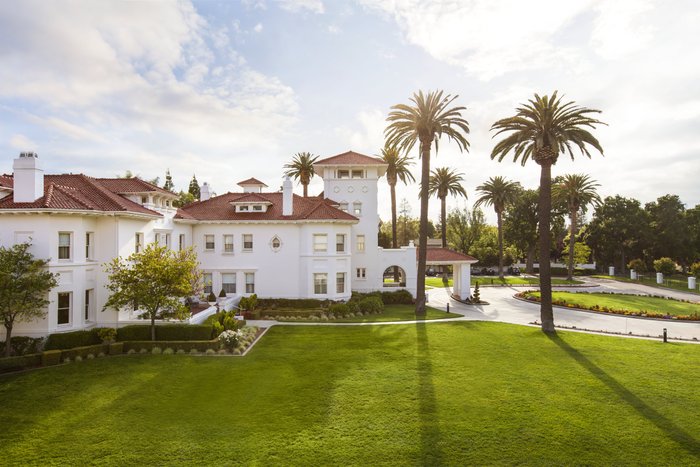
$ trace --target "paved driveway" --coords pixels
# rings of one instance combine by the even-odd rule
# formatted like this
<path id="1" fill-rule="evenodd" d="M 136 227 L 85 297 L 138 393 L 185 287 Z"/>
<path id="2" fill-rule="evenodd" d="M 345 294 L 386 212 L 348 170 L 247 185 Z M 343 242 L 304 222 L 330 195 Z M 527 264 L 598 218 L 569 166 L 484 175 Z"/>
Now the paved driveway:
<path id="1" fill-rule="evenodd" d="M 463 314 L 467 319 L 505 322 L 517 324 L 529 324 L 540 320 L 539 304 L 526 302 L 515 299 L 513 295 L 525 289 L 520 287 L 481 287 L 481 297 L 490 305 L 478 306 L 465 305 L 451 299 L 444 288 L 429 289 L 429 304 L 434 307 L 443 309 L 449 301 L 451 312 Z M 598 313 L 594 313 L 554 307 L 554 319 L 556 325 L 580 329 L 646 336 L 661 336 L 663 329 L 667 328 L 669 337 L 694 338 L 700 340 L 700 323 L 694 323 L 626 317 Z M 669 296 L 696 301 L 700 301 L 697 295 L 620 282 L 588 279 L 587 280 L 598 287 L 570 289 L 580 291 L 597 291 L 652 294 Z M 558 288 L 554 290 L 567 290 L 568 288 Z"/>

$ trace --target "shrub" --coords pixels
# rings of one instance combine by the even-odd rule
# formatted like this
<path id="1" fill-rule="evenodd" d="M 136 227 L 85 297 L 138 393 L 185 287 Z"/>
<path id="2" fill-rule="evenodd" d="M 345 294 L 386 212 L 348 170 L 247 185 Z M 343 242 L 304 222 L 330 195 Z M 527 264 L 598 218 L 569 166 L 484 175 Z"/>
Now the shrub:
<path id="1" fill-rule="evenodd" d="M 349 311 L 348 309 L 348 305 L 343 303 L 337 303 L 339 304 L 334 304 L 329 307 L 329 312 L 335 314 L 333 315 L 343 314 L 347 313 Z"/>
<path id="2" fill-rule="evenodd" d="M 330 306 L 333 303 L 327 300 L 309 299 L 295 299 L 273 298 L 257 298 L 257 307 L 263 310 L 274 310 L 280 308 L 303 309 L 316 309 Z"/>
<path id="3" fill-rule="evenodd" d="M 79 356 L 83 359 L 88 357 L 89 354 L 96 354 L 104 351 L 108 349 L 108 344 L 95 344 L 97 345 L 75 347 L 70 349 L 66 349 L 62 351 L 62 359 L 70 358 L 74 359 Z"/>
<path id="4" fill-rule="evenodd" d="M 472 302 L 476 303 L 480 303 L 481 300 L 480 295 L 479 281 L 476 281 L 472 297 Z"/>
<path id="5" fill-rule="evenodd" d="M 643 260 L 639 259 L 633 259 L 627 264 L 628 269 L 632 269 L 636 271 L 637 272 L 645 272 L 646 270 L 646 266 Z"/>
<path id="6" fill-rule="evenodd" d="M 102 342 L 97 333 L 97 329 L 92 329 L 61 333 L 49 334 L 44 349 L 47 350 L 56 350 L 69 349 L 77 347 L 87 346 L 99 344 Z"/>
<path id="7" fill-rule="evenodd" d="M 103 352 L 101 352 L 96 356 L 99 358 L 105 357 L 107 355 Z"/>
<path id="8" fill-rule="evenodd" d="M 96 356 L 92 353 L 90 353 L 87 355 L 87 359 L 90 360 L 94 359 L 95 357 Z"/>
<path id="9" fill-rule="evenodd" d="M 211 292 L 208 294 L 207 299 L 208 302 L 214 302 L 216 301 L 216 297 L 213 292 Z"/>
<path id="10" fill-rule="evenodd" d="M 74 360 L 76 362 L 82 362 L 83 358 L 80 356 L 76 356 Z"/>
<path id="11" fill-rule="evenodd" d="M 226 330 L 217 337 L 222 347 L 232 350 L 236 347 L 241 339 L 241 332 L 232 330 Z"/>
<path id="12" fill-rule="evenodd" d="M 226 293 L 224 289 L 222 288 L 219 294 L 219 298 L 226 298 Z"/>
<path id="13" fill-rule="evenodd" d="M 97 334 L 103 343 L 110 343 L 116 341 L 117 335 L 117 330 L 113 328 L 106 327 L 106 328 L 97 328 Z"/>
<path id="14" fill-rule="evenodd" d="M 151 353 L 154 355 L 160 355 L 162 353 L 162 349 L 161 348 L 156 346 L 151 349 Z"/>
<path id="15" fill-rule="evenodd" d="M 690 271 L 696 278 L 700 278 L 700 262 L 694 262 L 690 267 Z"/>
<path id="16" fill-rule="evenodd" d="M 163 351 L 163 355 L 173 355 L 175 353 L 173 349 L 169 347 Z"/>
<path id="17" fill-rule="evenodd" d="M 348 309 L 348 313 L 345 314 L 347 315 L 351 315 L 353 316 L 360 311 L 359 303 L 356 301 L 351 301 L 347 303 Z M 347 317 L 349 316 L 344 316 Z"/>
<path id="18" fill-rule="evenodd" d="M 128 350 L 127 355 L 132 355 L 136 353 L 136 350 L 132 348 L 133 349 L 129 349 L 129 352 Z"/>
<path id="19" fill-rule="evenodd" d="M 386 292 L 382 292 L 381 295 L 382 302 L 386 305 L 397 304 L 413 304 L 414 301 L 411 293 L 406 290 L 396 290 L 398 291 Z"/>
<path id="20" fill-rule="evenodd" d="M 366 297 L 359 302 L 359 310 L 365 314 L 374 314 L 381 313 L 384 309 L 384 305 L 380 298 L 374 297 Z"/>
<path id="21" fill-rule="evenodd" d="M 111 355 L 115 355 L 122 354 L 124 349 L 124 343 L 122 342 L 114 342 L 109 344 L 109 354 Z"/>
<path id="22" fill-rule="evenodd" d="M 176 353 L 178 355 L 184 355 L 186 353 L 184 349 L 178 349 Z"/>
<path id="23" fill-rule="evenodd" d="M 663 257 L 653 261 L 655 271 L 662 273 L 665 275 L 669 275 L 673 274 L 676 270 L 676 264 L 671 258 Z"/>
<path id="24" fill-rule="evenodd" d="M 216 351 L 214 349 L 210 348 L 206 350 L 205 354 L 209 356 L 214 355 L 216 355 Z"/>
<path id="25" fill-rule="evenodd" d="M 44 338 L 35 338 L 24 336 L 15 336 L 11 338 L 11 348 L 12 346 L 11 355 L 18 356 L 37 353 L 40 349 Z M 0 355 L 4 355 L 6 342 L 0 342 Z"/>
<path id="26" fill-rule="evenodd" d="M 199 352 L 196 348 L 192 348 L 189 353 L 191 354 L 189 355 L 198 355 L 199 353 Z"/>

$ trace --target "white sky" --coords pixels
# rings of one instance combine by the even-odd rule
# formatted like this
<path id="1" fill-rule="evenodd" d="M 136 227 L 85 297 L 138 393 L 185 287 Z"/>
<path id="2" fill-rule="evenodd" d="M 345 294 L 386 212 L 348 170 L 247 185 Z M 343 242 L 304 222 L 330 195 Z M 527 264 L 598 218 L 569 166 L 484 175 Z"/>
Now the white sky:
<path id="1" fill-rule="evenodd" d="M 647 202 L 667 193 L 678 194 L 688 207 L 700 203 L 700 4 L 693 1 L 481 1 L 361 0 L 353 2 L 311 0 L 247 1 L 239 2 L 0 2 L 0 172 L 11 172 L 12 160 L 22 150 L 37 150 L 48 173 L 81 172 L 95 176 L 113 176 L 129 169 L 145 178 L 162 177 L 169 167 L 177 188 L 185 189 L 193 173 L 217 192 L 237 191 L 236 182 L 254 176 L 274 188 L 281 184 L 282 167 L 296 152 L 307 151 L 326 157 L 352 149 L 373 156 L 382 148 L 385 117 L 391 105 L 407 102 L 414 91 L 440 89 L 457 95 L 471 126 L 471 152 L 462 154 L 445 140 L 432 166 L 451 166 L 464 173 L 471 206 L 475 187 L 493 175 L 503 175 L 534 188 L 539 180 L 538 166 L 493 162 L 488 158 L 493 144 L 489 129 L 494 120 L 511 115 L 515 106 L 537 93 L 546 94 L 556 89 L 581 105 L 603 110 L 602 119 L 610 125 L 595 131 L 605 150 L 605 157 L 560 159 L 552 174 L 585 172 L 600 182 L 602 195 L 620 194 Z M 407 197 L 418 214 L 416 185 L 399 189 L 398 199 Z M 381 217 L 389 218 L 388 188 L 381 182 L 380 197 Z M 438 219 L 439 203 L 431 202 L 431 217 Z M 315 178 L 311 193 L 321 191 L 321 181 Z M 450 200 L 450 207 L 465 205 L 465 201 Z"/>

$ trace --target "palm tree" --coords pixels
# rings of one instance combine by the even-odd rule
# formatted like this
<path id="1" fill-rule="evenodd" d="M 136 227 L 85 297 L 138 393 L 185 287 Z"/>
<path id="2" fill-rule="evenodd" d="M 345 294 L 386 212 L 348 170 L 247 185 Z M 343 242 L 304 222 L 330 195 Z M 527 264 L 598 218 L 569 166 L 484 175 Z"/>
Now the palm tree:
<path id="1" fill-rule="evenodd" d="M 432 171 L 429 181 L 429 195 L 437 195 L 441 202 L 442 245 L 443 249 L 447 247 L 446 230 L 446 198 L 448 194 L 454 196 L 462 196 L 467 197 L 467 193 L 462 186 L 463 178 L 463 174 L 457 173 L 453 170 L 443 167 Z"/>
<path id="2" fill-rule="evenodd" d="M 603 154 L 603 150 L 599 142 L 588 130 L 604 123 L 590 116 L 601 111 L 578 106 L 573 102 L 562 103 L 555 90 L 551 97 L 537 95 L 516 109 L 516 115 L 495 122 L 491 129 L 496 131 L 494 137 L 504 133 L 510 133 L 496 144 L 491 154 L 491 158 L 501 160 L 512 151 L 515 161 L 519 160 L 523 166 L 531 158 L 541 167 L 539 201 L 540 251 L 539 257 L 540 271 L 541 313 L 542 328 L 543 332 L 554 332 L 551 291 L 550 248 L 551 238 L 550 230 L 551 202 L 551 168 L 556 162 L 560 152 L 568 152 L 573 161 L 575 147 L 584 155 L 590 158 L 589 145 Z"/>
<path id="3" fill-rule="evenodd" d="M 410 181 L 415 183 L 415 179 L 409 168 L 413 164 L 412 159 L 408 156 L 401 156 L 399 150 L 394 146 L 386 145 L 381 151 L 381 158 L 388 166 L 386 174 L 387 180 L 390 187 L 392 224 L 392 248 L 398 248 L 397 231 L 396 193 L 395 188 L 399 180 L 406 184 Z"/>
<path id="4" fill-rule="evenodd" d="M 297 179 L 303 185 L 303 196 L 308 197 L 308 186 L 315 173 L 313 164 L 315 163 L 319 156 L 314 156 L 308 152 L 300 152 L 295 155 L 291 163 L 285 164 L 283 168 L 287 169 L 284 173 L 284 175 Z"/>
<path id="5" fill-rule="evenodd" d="M 475 209 L 483 205 L 489 205 L 493 206 L 497 216 L 499 259 L 499 278 L 503 279 L 504 275 L 503 268 L 504 264 L 503 253 L 503 235 L 502 214 L 508 206 L 514 203 L 522 188 L 519 183 L 507 180 L 501 176 L 492 177 L 483 184 L 476 188 L 481 195 L 476 201 L 474 205 Z"/>
<path id="6" fill-rule="evenodd" d="M 584 174 L 569 174 L 556 178 L 552 188 L 552 196 L 554 200 L 566 204 L 569 212 L 570 228 L 568 267 L 567 280 L 573 280 L 574 264 L 574 255 L 575 239 L 577 231 L 577 215 L 580 209 L 585 211 L 589 204 L 599 205 L 602 202 L 595 188 L 601 186 Z"/>
<path id="7" fill-rule="evenodd" d="M 468 121 L 460 115 L 466 107 L 449 107 L 458 96 L 444 95 L 443 91 L 436 91 L 425 94 L 420 90 L 409 99 L 414 105 L 399 104 L 392 107 L 387 119 L 389 123 L 385 131 L 386 140 L 389 145 L 394 145 L 402 152 L 408 152 L 419 142 L 420 157 L 422 161 L 420 198 L 421 200 L 416 311 L 416 315 L 425 315 L 425 276 L 427 244 L 430 161 L 431 148 L 434 143 L 437 154 L 439 140 L 442 135 L 456 142 L 460 150 L 468 150 L 469 144 L 465 135 L 469 133 Z"/>

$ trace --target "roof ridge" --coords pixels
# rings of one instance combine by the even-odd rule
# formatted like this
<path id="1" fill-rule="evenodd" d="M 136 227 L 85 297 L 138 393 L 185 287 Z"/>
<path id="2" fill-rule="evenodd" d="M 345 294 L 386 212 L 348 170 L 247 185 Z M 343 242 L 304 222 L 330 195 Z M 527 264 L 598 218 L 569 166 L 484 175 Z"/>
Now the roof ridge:
<path id="1" fill-rule="evenodd" d="M 89 209 L 96 210 L 94 205 L 91 206 L 69 191 L 70 190 L 78 192 L 75 188 L 60 185 L 53 184 L 49 185 L 55 190 L 57 190 L 83 206 Z M 45 206 L 48 207 L 48 204 Z"/>
<path id="2" fill-rule="evenodd" d="M 48 207 L 51 200 L 52 200 L 54 188 L 55 184 L 49 184 L 49 185 L 46 191 L 46 195 L 44 197 L 44 207 Z"/>

